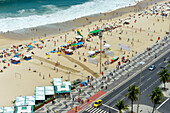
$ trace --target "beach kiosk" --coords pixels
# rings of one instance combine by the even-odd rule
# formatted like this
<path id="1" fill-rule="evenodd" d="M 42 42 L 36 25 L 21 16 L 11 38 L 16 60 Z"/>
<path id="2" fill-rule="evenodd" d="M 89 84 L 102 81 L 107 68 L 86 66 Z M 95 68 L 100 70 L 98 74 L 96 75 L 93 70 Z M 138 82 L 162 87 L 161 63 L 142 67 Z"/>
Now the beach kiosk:
<path id="1" fill-rule="evenodd" d="M 0 107 L 0 113 L 14 113 L 14 107 Z"/>
<path id="2" fill-rule="evenodd" d="M 28 61 L 29 60 L 33 59 L 32 58 L 32 55 L 28 54 L 23 56 L 25 57 L 23 59 Z"/>
<path id="3" fill-rule="evenodd" d="M 45 100 L 45 92 L 44 87 L 36 87 L 35 96 L 35 102 L 36 104 L 41 103 L 43 103 Z"/>
<path id="4" fill-rule="evenodd" d="M 33 113 L 33 107 L 35 104 L 35 96 L 24 96 L 22 97 L 16 97 L 15 106 L 16 110 L 15 108 L 15 113 L 29 113 L 27 112 L 32 113 Z"/>
<path id="5" fill-rule="evenodd" d="M 19 64 L 20 62 L 20 58 L 16 57 L 15 57 L 11 59 L 11 63 L 15 64 Z"/>
<path id="6" fill-rule="evenodd" d="M 55 88 L 55 93 L 59 95 L 63 95 L 66 94 L 70 95 L 71 89 L 71 82 L 70 81 L 62 82 L 62 78 L 54 78 L 53 80 L 53 84 Z"/>
<path id="7" fill-rule="evenodd" d="M 44 87 L 45 91 L 45 98 L 48 99 L 48 98 L 52 98 L 54 94 L 54 86 L 46 86 Z"/>

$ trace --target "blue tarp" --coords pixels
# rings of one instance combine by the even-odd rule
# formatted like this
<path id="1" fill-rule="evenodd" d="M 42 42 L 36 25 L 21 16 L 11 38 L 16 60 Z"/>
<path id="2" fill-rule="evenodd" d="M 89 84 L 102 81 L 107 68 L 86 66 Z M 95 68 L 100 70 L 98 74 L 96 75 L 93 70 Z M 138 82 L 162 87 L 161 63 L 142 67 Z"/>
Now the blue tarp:
<path id="1" fill-rule="evenodd" d="M 28 46 L 29 50 L 30 49 L 34 47 L 31 45 Z"/>
<path id="2" fill-rule="evenodd" d="M 80 42 L 76 44 L 79 46 L 81 45 L 84 44 L 84 42 Z"/>
<path id="3" fill-rule="evenodd" d="M 13 56 L 19 58 L 19 56 L 17 55 L 15 55 Z"/>

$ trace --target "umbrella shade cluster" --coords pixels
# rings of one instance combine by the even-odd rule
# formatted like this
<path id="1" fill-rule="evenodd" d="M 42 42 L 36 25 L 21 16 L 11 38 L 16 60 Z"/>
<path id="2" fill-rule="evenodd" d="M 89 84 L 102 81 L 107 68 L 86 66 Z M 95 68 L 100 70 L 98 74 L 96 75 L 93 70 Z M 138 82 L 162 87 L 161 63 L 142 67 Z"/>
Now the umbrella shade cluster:
<path id="1" fill-rule="evenodd" d="M 118 55 L 117 57 L 111 59 L 111 62 L 114 62 L 118 60 L 119 59 Z"/>

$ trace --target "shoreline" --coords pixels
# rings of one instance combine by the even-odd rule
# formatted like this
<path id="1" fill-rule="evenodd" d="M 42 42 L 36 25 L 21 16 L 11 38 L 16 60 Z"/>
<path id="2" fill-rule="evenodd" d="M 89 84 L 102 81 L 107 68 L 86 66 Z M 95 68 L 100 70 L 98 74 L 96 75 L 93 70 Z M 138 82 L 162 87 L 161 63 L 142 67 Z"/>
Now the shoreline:
<path id="1" fill-rule="evenodd" d="M 57 36 L 67 32 L 70 32 L 71 30 L 75 30 L 80 27 L 86 26 L 91 24 L 91 23 L 99 21 L 101 19 L 102 21 L 110 19 L 114 19 L 120 17 L 129 13 L 139 12 L 144 10 L 147 7 L 159 2 L 166 1 L 164 0 L 145 0 L 137 3 L 136 5 L 130 6 L 125 7 L 117 9 L 116 10 L 104 13 L 91 15 L 87 16 L 72 20 L 60 23 L 49 24 L 41 26 L 39 26 L 31 28 L 27 28 L 19 30 L 11 31 L 8 33 L 7 31 L 4 35 L 2 32 L 1 36 L 2 36 L 5 38 L 15 40 L 22 40 L 37 39 L 41 37 Z M 88 21 L 87 19 L 88 17 Z M 34 30 L 31 30 L 32 29 Z"/>

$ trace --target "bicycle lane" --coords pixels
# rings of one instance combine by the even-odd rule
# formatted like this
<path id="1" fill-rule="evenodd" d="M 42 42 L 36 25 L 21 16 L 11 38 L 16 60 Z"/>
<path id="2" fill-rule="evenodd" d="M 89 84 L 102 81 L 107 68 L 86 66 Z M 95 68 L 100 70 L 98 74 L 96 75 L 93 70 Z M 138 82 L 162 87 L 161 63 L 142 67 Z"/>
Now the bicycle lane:
<path id="1" fill-rule="evenodd" d="M 89 101 L 87 100 L 82 104 L 75 107 L 66 113 L 73 113 L 78 112 L 83 109 L 87 108 L 90 104 L 101 96 L 107 93 L 105 92 L 101 90 L 101 91 L 98 92 L 89 98 Z"/>

